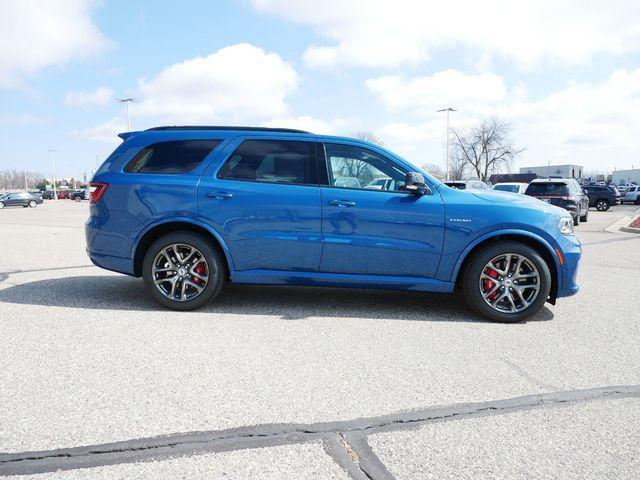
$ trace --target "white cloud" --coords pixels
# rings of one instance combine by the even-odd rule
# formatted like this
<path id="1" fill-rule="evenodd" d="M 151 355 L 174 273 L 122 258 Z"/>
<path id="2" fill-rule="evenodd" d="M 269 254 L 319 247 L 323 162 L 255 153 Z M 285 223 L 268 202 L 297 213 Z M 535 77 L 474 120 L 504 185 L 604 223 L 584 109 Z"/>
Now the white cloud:
<path id="1" fill-rule="evenodd" d="M 545 164 L 549 159 L 554 163 L 565 162 L 583 164 L 589 168 L 609 169 L 637 164 L 640 144 L 640 68 L 634 70 L 617 70 L 600 83 L 572 82 L 565 88 L 538 99 L 529 99 L 525 87 L 517 84 L 512 90 L 504 89 L 503 94 L 485 94 L 482 89 L 484 81 L 473 82 L 473 75 L 460 82 L 469 84 L 469 100 L 453 104 L 460 109 L 450 117 L 452 128 L 463 126 L 491 116 L 497 116 L 513 123 L 516 143 L 528 147 L 521 158 L 520 164 Z M 439 73 L 429 77 L 405 80 L 383 81 L 376 83 L 378 99 L 392 112 L 402 115 L 403 121 L 386 124 L 376 132 L 389 146 L 418 163 L 444 160 L 445 127 L 443 114 L 435 113 L 437 103 L 422 102 L 418 86 L 432 85 Z M 433 87 L 444 98 L 455 98 L 458 82 L 451 84 L 452 97 L 438 86 Z M 411 102 L 412 92 L 417 96 L 415 102 Z"/>
<path id="2" fill-rule="evenodd" d="M 117 134 L 126 131 L 126 122 L 121 118 L 115 117 L 101 124 L 91 127 L 79 130 L 75 130 L 70 133 L 77 138 L 115 144 L 119 144 L 121 141 Z"/>
<path id="3" fill-rule="evenodd" d="M 31 114 L 27 113 L 25 114 L 16 115 L 10 114 L 0 114 L 0 126 L 35 125 L 49 124 L 53 121 L 51 118 L 38 116 Z"/>
<path id="4" fill-rule="evenodd" d="M 105 87 L 100 87 L 94 91 L 71 91 L 66 94 L 64 101 L 67 106 L 80 107 L 105 106 L 114 101 L 115 92 L 111 88 Z"/>
<path id="5" fill-rule="evenodd" d="M 507 94 L 507 90 L 501 77 L 493 73 L 484 73 L 477 75 L 467 75 L 455 70 L 446 70 L 430 76 L 418 77 L 407 79 L 397 76 L 385 76 L 366 80 L 366 85 L 371 92 L 375 94 L 380 102 L 392 111 L 403 110 L 418 112 L 432 113 L 437 109 L 452 105 L 487 104 L 503 101 Z"/>
<path id="6" fill-rule="evenodd" d="M 286 117 L 276 118 L 263 123 L 262 126 L 276 128 L 290 128 L 304 130 L 312 133 L 330 135 L 336 134 L 336 126 L 333 122 L 329 122 L 309 116 L 299 116 L 297 117 Z"/>
<path id="7" fill-rule="evenodd" d="M 452 0 L 445 2 L 427 2 L 419 0 L 326 0 L 320 6 L 313 0 L 252 0 L 253 7 L 261 12 L 277 15 L 294 22 L 310 25 L 327 40 L 327 44 L 311 46 L 304 55 L 305 61 L 312 67 L 330 67 L 341 64 L 374 67 L 394 67 L 405 64 L 416 64 L 426 61 L 434 51 L 447 47 L 461 47 L 478 66 L 488 65 L 492 56 L 506 58 L 522 68 L 530 69 L 547 62 L 575 65 L 589 63 L 597 53 L 620 54 L 636 51 L 640 48 L 640 3 L 635 0 L 613 0 L 609 2 L 599 2 L 592 0 L 541 0 L 533 2 L 522 2 L 507 0 Z"/>
<path id="8" fill-rule="evenodd" d="M 205 57 L 198 57 L 168 66 L 154 77 L 139 80 L 139 92 L 136 96 L 140 102 L 136 107 L 136 114 L 153 118 L 166 123 L 220 122 L 227 124 L 261 121 L 288 114 L 289 109 L 285 100 L 298 86 L 299 78 L 295 70 L 278 55 L 249 44 L 244 43 L 223 48 Z"/>
<path id="9" fill-rule="evenodd" d="M 60 0 L 53 2 L 34 0 L 9 1 L 0 1 L 0 87 L 20 87 L 27 76 L 47 67 L 65 64 L 77 58 L 85 58 L 104 51 L 111 43 L 92 21 L 90 13 L 96 2 L 89 0 Z"/>

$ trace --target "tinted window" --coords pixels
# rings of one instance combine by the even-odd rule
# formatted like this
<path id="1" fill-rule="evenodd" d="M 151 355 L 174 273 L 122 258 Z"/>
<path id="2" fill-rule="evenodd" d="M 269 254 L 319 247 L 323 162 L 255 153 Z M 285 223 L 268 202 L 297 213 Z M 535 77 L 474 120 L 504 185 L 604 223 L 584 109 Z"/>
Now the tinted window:
<path id="1" fill-rule="evenodd" d="M 569 195 L 569 188 L 567 184 L 558 182 L 553 182 L 545 183 L 533 183 L 529 184 L 525 193 L 528 195 L 539 196 L 565 196 Z"/>
<path id="2" fill-rule="evenodd" d="M 176 174 L 188 172 L 193 169 L 217 146 L 221 143 L 221 140 L 187 140 L 183 141 L 173 141 L 161 142 L 154 144 L 148 146 L 139 151 L 123 170 L 126 172 L 132 173 L 163 174 Z"/>
<path id="3" fill-rule="evenodd" d="M 311 142 L 276 140 L 245 140 L 224 164 L 218 175 L 219 178 L 225 179 L 292 184 L 317 184 L 317 179 L 315 161 L 315 144 Z"/>
<path id="4" fill-rule="evenodd" d="M 519 187 L 516 185 L 496 185 L 493 189 L 500 191 L 512 192 L 516 193 L 519 191 Z"/>

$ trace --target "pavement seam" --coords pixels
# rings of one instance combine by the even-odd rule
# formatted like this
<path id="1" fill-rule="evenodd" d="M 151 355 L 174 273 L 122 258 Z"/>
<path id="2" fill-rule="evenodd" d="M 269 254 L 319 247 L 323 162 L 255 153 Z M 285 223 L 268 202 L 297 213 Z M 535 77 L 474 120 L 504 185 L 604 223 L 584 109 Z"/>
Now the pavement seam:
<path id="1" fill-rule="evenodd" d="M 366 435 L 362 433 L 350 432 L 346 432 L 343 437 L 350 449 L 356 453 L 358 460 L 358 467 L 363 472 L 367 479 L 374 480 L 395 480 L 395 478 L 389 471 L 377 455 L 373 451 L 367 440 Z"/>
<path id="2" fill-rule="evenodd" d="M 0 453 L 0 475 L 31 474 L 115 464 L 164 459 L 177 456 L 267 447 L 321 440 L 326 450 L 337 434 L 343 435 L 360 459 L 370 459 L 366 445 L 359 439 L 371 434 L 408 429 L 414 429 L 426 424 L 492 415 L 497 415 L 540 407 L 556 407 L 584 401 L 633 397 L 640 398 L 640 385 L 602 387 L 537 394 L 493 401 L 459 404 L 441 407 L 404 411 L 382 416 L 341 421 L 309 424 L 281 424 L 259 425 L 222 430 L 174 434 L 95 445 L 29 452 Z M 336 454 L 333 458 L 343 458 Z"/>

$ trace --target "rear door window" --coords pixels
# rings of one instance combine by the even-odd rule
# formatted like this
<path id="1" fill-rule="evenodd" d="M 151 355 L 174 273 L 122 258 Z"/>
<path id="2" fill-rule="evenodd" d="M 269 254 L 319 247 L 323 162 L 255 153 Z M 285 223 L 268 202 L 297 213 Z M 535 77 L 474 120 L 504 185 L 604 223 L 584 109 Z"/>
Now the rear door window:
<path id="1" fill-rule="evenodd" d="M 161 174 L 177 174 L 189 172 L 199 165 L 209 153 L 215 149 L 221 142 L 221 140 L 184 140 L 182 141 L 169 141 L 152 144 L 140 150 L 126 166 L 123 171 L 130 173 Z"/>
<path id="2" fill-rule="evenodd" d="M 228 159 L 218 173 L 218 178 L 234 180 L 303 185 L 318 185 L 314 142 L 279 140 L 245 140 Z"/>
<path id="3" fill-rule="evenodd" d="M 554 182 L 546 182 L 544 183 L 533 183 L 529 184 L 525 193 L 532 196 L 569 196 L 569 188 L 566 183 Z"/>

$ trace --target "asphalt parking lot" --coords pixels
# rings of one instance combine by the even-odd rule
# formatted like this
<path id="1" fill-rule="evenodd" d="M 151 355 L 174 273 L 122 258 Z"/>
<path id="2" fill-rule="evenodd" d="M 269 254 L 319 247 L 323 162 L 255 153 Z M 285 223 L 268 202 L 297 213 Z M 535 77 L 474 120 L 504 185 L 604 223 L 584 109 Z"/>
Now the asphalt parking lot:
<path id="1" fill-rule="evenodd" d="M 634 205 L 617 206 L 606 212 L 590 211 L 589 222 L 576 228 L 584 250 L 579 274 L 580 294 L 545 307 L 535 318 L 515 326 L 483 322 L 466 307 L 460 295 L 449 296 L 369 291 L 247 286 L 228 286 L 218 301 L 195 313 L 163 311 L 143 295 L 142 281 L 92 267 L 85 253 L 83 225 L 89 205 L 61 200 L 30 209 L 6 208 L 0 214 L 0 475 L 29 474 L 36 478 L 334 478 L 338 479 L 495 478 L 637 478 L 640 467 L 640 281 L 640 235 L 607 232 L 603 229 L 639 209 Z"/>

